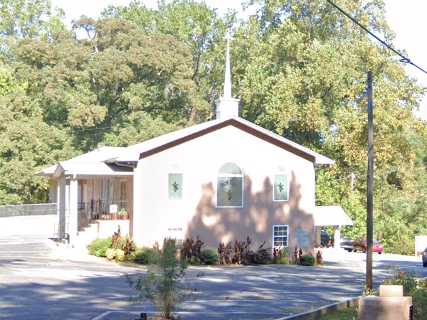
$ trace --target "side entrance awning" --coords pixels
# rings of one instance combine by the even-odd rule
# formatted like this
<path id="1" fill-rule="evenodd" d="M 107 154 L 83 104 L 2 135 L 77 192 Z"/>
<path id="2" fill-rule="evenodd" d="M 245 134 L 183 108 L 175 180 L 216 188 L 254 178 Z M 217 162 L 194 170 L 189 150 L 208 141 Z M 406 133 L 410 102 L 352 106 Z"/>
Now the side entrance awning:
<path id="1" fill-rule="evenodd" d="M 353 222 L 349 216 L 345 212 L 341 206 L 316 206 L 315 211 L 313 215 L 314 221 L 315 226 L 344 226 L 353 225 Z"/>

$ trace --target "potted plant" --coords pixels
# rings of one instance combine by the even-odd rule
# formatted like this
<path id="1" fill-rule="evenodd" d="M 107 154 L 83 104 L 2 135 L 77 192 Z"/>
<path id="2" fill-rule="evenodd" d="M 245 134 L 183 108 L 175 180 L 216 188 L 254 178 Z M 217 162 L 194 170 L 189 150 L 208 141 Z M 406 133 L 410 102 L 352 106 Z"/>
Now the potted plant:
<path id="1" fill-rule="evenodd" d="M 127 212 L 123 207 L 118 213 L 118 215 L 119 219 L 126 220 L 128 220 L 129 216 Z"/>

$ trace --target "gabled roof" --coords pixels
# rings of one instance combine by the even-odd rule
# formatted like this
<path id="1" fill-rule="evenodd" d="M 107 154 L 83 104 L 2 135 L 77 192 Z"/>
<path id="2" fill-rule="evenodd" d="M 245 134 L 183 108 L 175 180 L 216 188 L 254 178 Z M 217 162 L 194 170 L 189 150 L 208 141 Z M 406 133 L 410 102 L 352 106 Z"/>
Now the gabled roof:
<path id="1" fill-rule="evenodd" d="M 233 118 L 213 120 L 179 130 L 127 147 L 103 147 L 47 168 L 38 174 L 52 177 L 59 164 L 66 174 L 101 175 L 130 175 L 129 168 L 121 165 L 125 164 L 136 163 L 139 159 L 148 157 L 152 155 L 199 137 L 214 131 L 229 126 L 233 126 L 242 130 L 272 144 L 284 149 L 312 162 L 316 165 L 333 165 L 334 161 L 322 155 L 292 141 L 239 117 L 233 117 Z"/>
<path id="2" fill-rule="evenodd" d="M 292 141 L 239 117 L 236 117 L 223 120 L 214 120 L 166 134 L 150 140 L 128 147 L 115 158 L 109 161 L 129 162 L 133 162 L 151 155 L 196 138 L 208 133 L 222 128 L 231 125 L 256 136 L 261 139 L 278 146 L 311 161 L 317 165 L 333 165 L 334 161 L 322 155 Z"/>

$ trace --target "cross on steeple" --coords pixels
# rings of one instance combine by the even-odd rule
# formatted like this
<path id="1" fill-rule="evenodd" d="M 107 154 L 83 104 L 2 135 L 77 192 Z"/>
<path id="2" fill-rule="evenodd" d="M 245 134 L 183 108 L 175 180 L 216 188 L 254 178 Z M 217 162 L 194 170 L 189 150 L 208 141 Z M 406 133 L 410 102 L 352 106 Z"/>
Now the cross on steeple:
<path id="1" fill-rule="evenodd" d="M 227 99 L 231 99 L 232 97 L 231 81 L 231 77 L 230 48 L 230 41 L 233 39 L 228 31 L 225 38 L 226 40 L 226 59 L 225 72 L 224 87 L 223 98 Z"/>
<path id="2" fill-rule="evenodd" d="M 239 100 L 232 97 L 232 91 L 231 70 L 230 47 L 230 43 L 232 39 L 230 32 L 228 32 L 225 38 L 226 40 L 226 49 L 225 70 L 224 79 L 223 94 L 221 97 L 216 109 L 216 115 L 217 119 L 226 119 L 239 116 Z"/>

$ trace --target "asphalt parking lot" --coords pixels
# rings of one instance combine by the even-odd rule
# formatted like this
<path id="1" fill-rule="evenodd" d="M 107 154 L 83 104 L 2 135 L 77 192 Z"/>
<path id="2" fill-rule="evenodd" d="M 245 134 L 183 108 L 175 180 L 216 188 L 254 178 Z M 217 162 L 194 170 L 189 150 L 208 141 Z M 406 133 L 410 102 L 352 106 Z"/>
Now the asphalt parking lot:
<path id="1" fill-rule="evenodd" d="M 133 292 L 126 279 L 126 275 L 135 276 L 145 270 L 121 266 L 91 257 L 86 257 L 73 252 L 53 247 L 46 238 L 40 235 L 30 236 L 13 236 L 0 237 L 0 319 L 8 319 L 23 320 L 92 319 L 103 313 L 111 311 L 154 311 L 149 303 L 133 304 L 128 301 Z M 187 272 L 186 285 L 195 291 L 190 299 L 184 303 L 178 311 L 184 319 L 213 319 L 274 319 L 359 295 L 364 288 L 364 254 L 328 250 L 324 252 L 325 265 L 320 267 L 285 266 L 277 265 L 238 267 L 192 267 Z M 421 277 L 427 276 L 427 271 L 422 266 L 419 258 L 385 254 L 374 256 L 375 280 L 377 284 L 398 269 L 412 272 Z M 111 313 L 103 319 L 135 319 L 128 314 Z"/>

